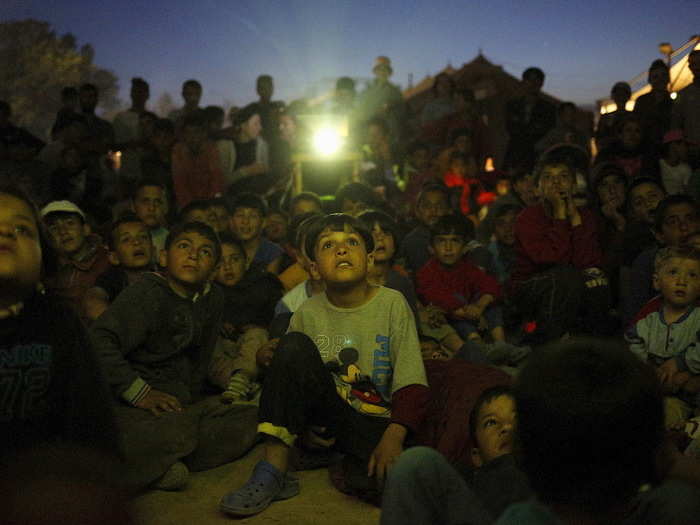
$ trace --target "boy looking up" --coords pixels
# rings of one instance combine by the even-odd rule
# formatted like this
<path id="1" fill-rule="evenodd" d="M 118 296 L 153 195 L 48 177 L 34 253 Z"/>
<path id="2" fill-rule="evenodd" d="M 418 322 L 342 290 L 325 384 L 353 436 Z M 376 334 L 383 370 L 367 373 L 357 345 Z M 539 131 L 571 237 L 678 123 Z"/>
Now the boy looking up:
<path id="1" fill-rule="evenodd" d="M 109 239 L 109 260 L 112 266 L 97 278 L 95 286 L 88 290 L 84 299 L 84 306 L 88 319 L 95 320 L 109 305 L 124 288 L 133 283 L 147 271 L 153 269 L 154 250 L 149 231 L 146 225 L 137 218 L 132 212 L 123 216 L 112 224 Z"/>
<path id="2" fill-rule="evenodd" d="M 166 217 L 169 209 L 168 197 L 165 185 L 160 181 L 149 179 L 141 179 L 135 188 L 131 203 L 132 209 L 139 219 L 148 227 L 153 244 L 155 248 L 155 259 L 165 245 L 165 241 L 168 235 L 167 225 L 167 221 Z"/>
<path id="3" fill-rule="evenodd" d="M 91 228 L 87 223 L 83 211 L 70 201 L 53 201 L 41 210 L 41 216 L 49 232 L 54 248 L 58 255 L 58 266 L 54 274 L 49 276 L 46 283 L 48 289 L 71 302 L 80 314 L 84 316 L 83 301 L 86 292 L 94 285 L 95 281 L 109 266 L 107 251 L 101 244 L 99 237 L 91 234 Z"/>
<path id="4" fill-rule="evenodd" d="M 262 197 L 252 193 L 241 193 L 234 198 L 230 205 L 230 231 L 244 246 L 249 264 L 261 264 L 271 273 L 275 274 L 279 273 L 283 249 L 276 244 L 266 239 L 262 236 L 268 210 L 267 206 Z"/>
<path id="5" fill-rule="evenodd" d="M 307 300 L 292 317 L 288 333 L 281 339 L 267 372 L 260 403 L 259 431 L 266 436 L 265 459 L 259 462 L 246 485 L 223 497 L 220 509 L 232 515 L 250 515 L 264 510 L 272 501 L 295 496 L 299 491 L 297 483 L 287 477 L 289 450 L 300 435 L 311 428 L 310 440 L 323 443 L 347 454 L 346 463 L 366 470 L 366 475 L 357 475 L 366 486 L 370 475 L 382 482 L 387 470 L 401 452 L 409 431 L 416 429 L 424 414 L 428 391 L 412 312 L 399 292 L 370 285 L 367 280 L 368 267 L 372 261 L 373 240 L 368 231 L 352 217 L 342 214 L 333 214 L 313 224 L 307 233 L 306 250 L 312 260 L 311 269 L 325 281 L 326 291 Z"/>
<path id="6" fill-rule="evenodd" d="M 430 250 L 433 256 L 418 272 L 416 277 L 419 295 L 424 303 L 436 305 L 445 312 L 462 338 L 478 339 L 478 325 L 482 315 L 487 319 L 491 335 L 496 342 L 505 340 L 500 309 L 492 304 L 502 296 L 497 280 L 475 266 L 463 256 L 467 241 L 468 231 L 464 218 L 457 216 L 443 216 L 431 229 L 431 241 Z"/>
<path id="7" fill-rule="evenodd" d="M 118 425 L 121 431 L 123 453 L 129 466 L 130 483 L 137 487 L 144 487 L 156 481 L 155 487 L 171 490 L 184 487 L 189 470 L 204 470 L 233 460 L 247 450 L 254 440 L 255 407 L 230 408 L 223 414 L 220 401 L 206 379 L 221 320 L 223 297 L 220 290 L 209 285 L 220 259 L 220 246 L 217 236 L 209 226 L 195 222 L 173 227 L 160 257 L 160 264 L 165 270 L 163 274 L 149 273 L 121 293 L 114 302 L 91 326 L 91 339 L 105 376 L 115 396 Z"/>

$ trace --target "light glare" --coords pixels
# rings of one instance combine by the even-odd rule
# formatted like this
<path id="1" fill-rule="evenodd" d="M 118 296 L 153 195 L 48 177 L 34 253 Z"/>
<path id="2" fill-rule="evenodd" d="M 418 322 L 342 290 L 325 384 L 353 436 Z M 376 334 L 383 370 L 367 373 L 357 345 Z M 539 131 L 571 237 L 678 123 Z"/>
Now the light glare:
<path id="1" fill-rule="evenodd" d="M 341 145 L 341 139 L 337 130 L 330 128 L 322 128 L 315 133 L 313 139 L 313 145 L 315 150 L 320 154 L 324 156 L 329 156 L 337 153 Z"/>

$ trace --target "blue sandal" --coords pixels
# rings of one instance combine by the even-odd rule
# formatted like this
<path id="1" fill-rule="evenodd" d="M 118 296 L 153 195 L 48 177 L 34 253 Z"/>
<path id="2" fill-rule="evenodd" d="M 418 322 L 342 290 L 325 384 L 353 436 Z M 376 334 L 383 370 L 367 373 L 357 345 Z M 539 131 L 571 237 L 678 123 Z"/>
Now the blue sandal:
<path id="1" fill-rule="evenodd" d="M 224 513 L 236 516 L 248 516 L 256 514 L 264 510 L 274 501 L 288 499 L 295 496 L 300 492 L 298 479 L 288 473 L 284 474 L 264 459 L 257 463 L 249 480 L 239 489 L 225 495 L 220 502 L 220 508 Z"/>

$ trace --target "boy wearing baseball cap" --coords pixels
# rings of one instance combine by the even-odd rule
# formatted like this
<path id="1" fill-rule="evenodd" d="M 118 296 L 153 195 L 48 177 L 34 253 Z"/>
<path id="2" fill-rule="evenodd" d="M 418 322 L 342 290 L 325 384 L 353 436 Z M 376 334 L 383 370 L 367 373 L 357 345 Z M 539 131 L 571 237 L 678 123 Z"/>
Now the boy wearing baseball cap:
<path id="1" fill-rule="evenodd" d="M 41 210 L 41 216 L 50 235 L 51 242 L 58 255 L 57 267 L 48 277 L 45 283 L 47 287 L 57 295 L 66 299 L 74 306 L 80 315 L 84 317 L 82 305 L 84 296 L 87 290 L 94 286 L 96 280 L 109 266 L 108 252 L 97 235 L 93 235 L 82 210 L 71 201 L 52 201 Z"/>

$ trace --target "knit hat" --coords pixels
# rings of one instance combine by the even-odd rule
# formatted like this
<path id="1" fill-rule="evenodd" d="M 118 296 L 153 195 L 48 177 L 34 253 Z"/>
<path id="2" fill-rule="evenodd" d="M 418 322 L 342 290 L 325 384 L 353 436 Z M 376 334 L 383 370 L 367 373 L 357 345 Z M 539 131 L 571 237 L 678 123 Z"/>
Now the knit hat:
<path id="1" fill-rule="evenodd" d="M 40 212 L 41 217 L 44 218 L 48 215 L 52 213 L 58 212 L 69 213 L 74 213 L 80 215 L 83 220 L 86 218 L 84 213 L 78 206 L 71 202 L 66 200 L 62 200 L 58 201 L 53 201 L 46 205 Z"/>

